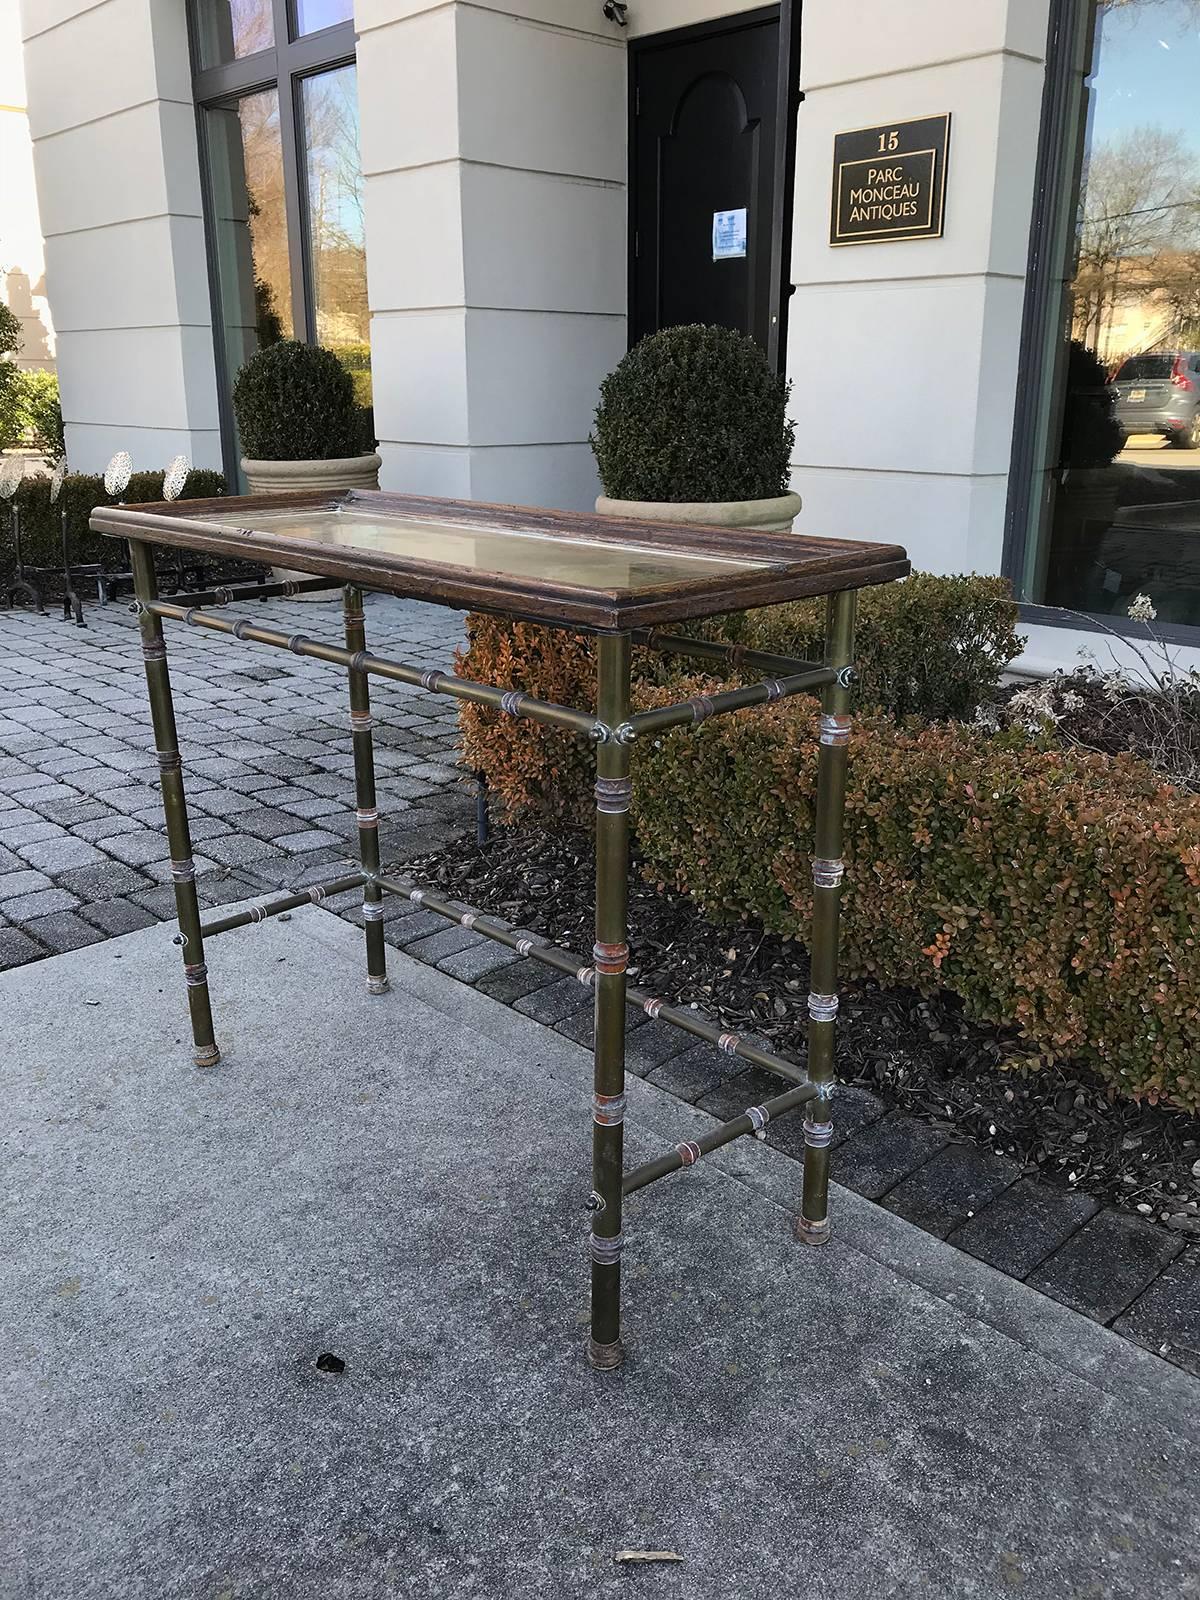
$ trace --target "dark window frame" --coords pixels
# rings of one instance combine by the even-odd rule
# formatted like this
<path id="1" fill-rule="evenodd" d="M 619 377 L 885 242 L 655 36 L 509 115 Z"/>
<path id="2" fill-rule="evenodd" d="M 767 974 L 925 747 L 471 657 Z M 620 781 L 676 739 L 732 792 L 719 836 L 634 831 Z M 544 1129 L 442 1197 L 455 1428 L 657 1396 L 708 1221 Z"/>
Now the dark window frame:
<path id="1" fill-rule="evenodd" d="M 1047 405 L 1060 413 L 1065 361 L 1056 377 L 1048 333 L 1055 317 L 1059 319 L 1060 336 L 1065 342 L 1067 310 L 1061 280 L 1063 243 L 1076 237 L 1075 215 L 1066 212 L 1078 204 L 1079 183 L 1087 142 L 1082 138 L 1072 158 L 1073 119 L 1078 115 L 1076 75 L 1082 66 L 1087 77 L 1093 64 L 1080 56 L 1093 10 L 1093 0 L 1050 0 L 1045 71 L 1021 332 L 1018 350 L 1018 371 L 1001 571 L 1019 595 L 1027 562 L 1033 518 L 1041 408 Z M 1023 600 L 1019 601 L 1019 618 L 1023 623 L 1145 640 L 1145 627 L 1121 616 L 1104 616 Z M 1158 623 L 1154 633 L 1169 644 L 1200 647 L 1200 624 Z"/>
<path id="2" fill-rule="evenodd" d="M 200 60 L 197 7 L 203 0 L 188 0 L 189 39 L 207 265 L 218 394 L 219 429 L 226 476 L 232 479 L 238 468 L 233 420 L 227 400 L 234 374 L 229 373 L 221 322 L 221 298 L 215 232 L 206 110 L 234 105 L 247 94 L 273 90 L 277 93 L 283 173 L 285 221 L 289 252 L 293 337 L 306 343 L 317 343 L 308 219 L 307 164 L 304 151 L 302 85 L 303 79 L 356 62 L 355 24 L 350 20 L 293 39 L 294 0 L 270 0 L 275 43 L 270 47 L 222 65 L 203 67 Z"/>

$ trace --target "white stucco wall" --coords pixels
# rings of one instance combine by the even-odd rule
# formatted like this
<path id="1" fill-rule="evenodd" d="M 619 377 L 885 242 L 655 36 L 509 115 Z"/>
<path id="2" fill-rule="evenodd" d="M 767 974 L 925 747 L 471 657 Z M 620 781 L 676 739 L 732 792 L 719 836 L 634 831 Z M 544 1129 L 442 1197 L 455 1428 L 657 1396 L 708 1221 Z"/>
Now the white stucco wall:
<path id="1" fill-rule="evenodd" d="M 724 18 L 757 8 L 762 0 L 632 0 L 627 13 L 627 34 L 632 37 L 661 32 Z"/>
<path id="2" fill-rule="evenodd" d="M 804 9 L 797 157 L 788 363 L 797 428 L 794 482 L 806 501 L 801 526 L 814 533 L 896 539 L 907 546 L 917 566 L 938 572 L 999 571 L 1048 14 L 1047 0 L 929 0 L 900 8 L 889 0 L 857 0 L 851 29 L 843 5 L 813 0 Z M 827 243 L 833 140 L 836 132 L 947 111 L 952 114 L 944 238 L 835 248 Z"/>
<path id="3" fill-rule="evenodd" d="M 622 33 L 585 0 L 507 0 L 506 4 L 360 0 L 356 13 L 376 422 L 387 488 L 570 507 L 588 507 L 599 489 L 587 440 L 599 381 L 625 350 L 625 59 Z"/>
<path id="4" fill-rule="evenodd" d="M 180 451 L 202 466 L 220 466 L 213 349 L 184 9 L 177 0 L 21 0 L 25 70 L 46 261 L 46 281 L 58 336 L 58 369 L 70 463 L 78 470 L 98 470 L 118 448 L 130 451 L 137 468 L 158 468 Z"/>

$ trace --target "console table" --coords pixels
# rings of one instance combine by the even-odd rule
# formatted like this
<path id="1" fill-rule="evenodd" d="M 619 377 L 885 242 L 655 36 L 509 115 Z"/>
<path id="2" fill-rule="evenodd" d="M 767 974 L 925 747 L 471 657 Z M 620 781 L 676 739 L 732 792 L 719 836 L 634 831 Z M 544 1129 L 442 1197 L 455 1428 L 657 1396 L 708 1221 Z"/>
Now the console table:
<path id="1" fill-rule="evenodd" d="M 818 1245 L 830 1236 L 827 1201 L 834 1061 L 842 834 L 857 589 L 901 578 L 910 568 L 899 546 L 781 534 L 749 533 L 352 490 L 95 508 L 92 529 L 129 541 L 176 898 L 184 975 L 198 1067 L 219 1063 L 204 954 L 205 939 L 362 885 L 368 993 L 387 990 L 382 897 L 398 894 L 591 987 L 595 1000 L 589 1360 L 600 1370 L 621 1364 L 620 1273 L 623 1197 L 804 1105 L 806 1146 L 797 1237 Z M 821 693 L 807 1062 L 802 1067 L 685 1008 L 626 983 L 631 762 L 640 740 L 809 690 Z M 590 959 L 515 931 L 506 924 L 381 870 L 369 693 L 372 675 L 572 731 L 596 747 L 596 941 Z M 164 635 L 164 620 L 322 660 L 346 671 L 356 781 L 359 869 L 326 882 L 201 922 Z M 595 709 L 560 706 L 525 693 L 373 655 L 366 649 L 363 591 L 367 589 L 584 632 L 596 637 L 597 685 Z M 625 1006 L 632 1006 L 776 1074 L 788 1087 L 776 1097 L 630 1171 L 623 1162 Z M 828 597 L 824 660 L 805 662 L 678 634 L 676 623 L 817 595 Z M 631 709 L 631 644 L 702 660 L 725 659 L 753 682 L 646 711 Z M 157 593 L 152 544 L 308 572 L 309 579 L 244 584 L 162 599 Z M 213 614 L 234 602 L 344 585 L 344 645 Z"/>

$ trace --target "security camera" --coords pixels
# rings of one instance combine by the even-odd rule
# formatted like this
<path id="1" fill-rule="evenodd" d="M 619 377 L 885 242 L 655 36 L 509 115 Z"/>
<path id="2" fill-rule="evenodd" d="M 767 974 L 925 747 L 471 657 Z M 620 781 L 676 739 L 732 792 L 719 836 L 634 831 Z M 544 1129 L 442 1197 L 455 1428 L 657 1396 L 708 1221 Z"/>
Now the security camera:
<path id="1" fill-rule="evenodd" d="M 603 11 L 604 17 L 623 27 L 627 25 L 627 19 L 626 15 L 628 6 L 620 0 L 604 0 Z"/>

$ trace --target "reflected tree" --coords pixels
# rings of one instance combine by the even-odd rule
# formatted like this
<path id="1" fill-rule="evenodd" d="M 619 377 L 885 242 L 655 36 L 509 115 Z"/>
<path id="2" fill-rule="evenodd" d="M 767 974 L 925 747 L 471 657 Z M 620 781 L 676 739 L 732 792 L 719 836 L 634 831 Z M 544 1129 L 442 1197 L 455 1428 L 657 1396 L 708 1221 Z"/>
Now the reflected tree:
<path id="1" fill-rule="evenodd" d="M 1164 311 L 1165 323 L 1164 340 L 1172 346 L 1183 349 L 1200 349 L 1200 248 L 1173 254 L 1161 262 L 1161 282 L 1158 292 Z"/>
<path id="2" fill-rule="evenodd" d="M 367 300 L 363 188 L 359 149 L 356 74 L 351 66 L 309 78 L 304 85 L 304 127 L 311 254 L 318 340 L 330 348 L 367 342 L 369 318 Z"/>
<path id="3" fill-rule="evenodd" d="M 238 102 L 249 226 L 251 236 L 255 284 L 255 298 L 261 343 L 273 341 L 261 338 L 264 325 L 263 311 L 268 311 L 284 335 L 291 332 L 292 317 L 289 257 L 280 133 L 278 99 L 274 92 L 247 95 Z"/>
<path id="4" fill-rule="evenodd" d="M 13 358 L 20 345 L 21 327 L 20 321 L 4 302 L 0 300 L 0 450 L 11 448 L 19 441 L 24 421 L 23 409 L 21 403 L 21 374 Z"/>
<path id="5" fill-rule="evenodd" d="M 1104 348 L 1106 330 L 1116 306 L 1161 296 L 1168 281 L 1180 291 L 1182 260 L 1200 247 L 1200 172 L 1193 152 L 1177 130 L 1144 124 L 1092 149 L 1082 190 L 1077 267 L 1073 289 L 1075 335 L 1094 350 Z"/>

